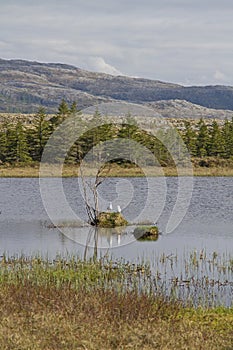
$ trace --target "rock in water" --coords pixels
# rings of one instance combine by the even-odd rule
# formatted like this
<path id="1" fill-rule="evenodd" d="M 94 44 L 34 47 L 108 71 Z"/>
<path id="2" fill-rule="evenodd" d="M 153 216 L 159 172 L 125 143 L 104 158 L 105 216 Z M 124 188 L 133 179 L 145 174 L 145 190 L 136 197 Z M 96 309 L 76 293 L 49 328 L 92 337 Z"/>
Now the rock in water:
<path id="1" fill-rule="evenodd" d="M 155 241 L 158 239 L 159 233 L 157 226 L 140 226 L 135 228 L 134 233 L 135 238 L 140 241 Z"/>

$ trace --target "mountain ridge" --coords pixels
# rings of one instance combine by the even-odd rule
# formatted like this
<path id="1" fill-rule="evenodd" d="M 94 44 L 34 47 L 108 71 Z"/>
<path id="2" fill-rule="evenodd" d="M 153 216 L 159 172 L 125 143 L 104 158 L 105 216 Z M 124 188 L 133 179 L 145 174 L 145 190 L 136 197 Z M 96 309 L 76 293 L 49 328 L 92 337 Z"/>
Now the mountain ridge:
<path id="1" fill-rule="evenodd" d="M 31 113 L 37 111 L 40 106 L 44 106 L 49 113 L 54 113 L 63 98 L 69 103 L 76 100 L 79 108 L 82 109 L 102 102 L 123 101 L 141 104 L 151 104 L 155 106 L 156 102 L 174 100 L 186 101 L 207 108 L 222 110 L 228 110 L 233 111 L 233 87 L 221 85 L 210 86 L 183 86 L 179 84 L 165 82 L 158 80 L 121 76 L 115 76 L 104 73 L 90 72 L 71 65 L 60 63 L 45 63 L 18 59 L 8 60 L 0 59 L 0 112 L 12 112 Z"/>

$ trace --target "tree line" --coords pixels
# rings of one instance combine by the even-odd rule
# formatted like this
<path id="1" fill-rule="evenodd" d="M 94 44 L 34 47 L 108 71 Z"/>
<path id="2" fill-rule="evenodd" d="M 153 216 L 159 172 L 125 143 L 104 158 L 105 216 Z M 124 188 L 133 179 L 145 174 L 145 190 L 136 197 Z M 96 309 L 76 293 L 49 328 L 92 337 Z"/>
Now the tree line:
<path id="1" fill-rule="evenodd" d="M 139 127 L 135 119 L 129 115 L 125 117 L 125 121 L 121 126 L 113 124 L 103 123 L 104 119 L 97 110 L 93 115 L 91 120 L 87 122 L 78 110 L 76 102 L 74 102 L 69 106 L 63 99 L 57 110 L 57 113 L 49 119 L 44 108 L 40 108 L 33 118 L 31 125 L 26 127 L 19 121 L 16 123 L 8 123 L 4 122 L 0 127 L 0 160 L 1 164 L 29 164 L 40 162 L 44 148 L 49 138 L 56 128 L 69 116 L 75 115 L 75 121 L 84 131 L 86 126 L 86 130 L 75 142 L 69 150 L 66 157 L 65 162 L 69 164 L 79 164 L 82 159 L 94 148 L 98 145 L 92 159 L 100 161 L 106 158 L 110 151 L 113 160 L 121 165 L 129 162 L 137 164 L 137 158 L 142 156 L 142 150 L 139 145 L 146 147 L 150 152 L 143 157 L 143 161 L 148 165 L 153 165 L 153 154 L 162 166 L 174 166 L 174 161 L 169 151 L 158 138 L 143 130 Z M 204 120 L 200 119 L 195 127 L 189 121 L 185 121 L 183 129 L 179 132 L 191 156 L 200 158 L 211 157 L 215 157 L 227 159 L 233 157 L 233 121 L 225 120 L 224 124 L 220 127 L 215 120 L 209 127 Z M 59 151 L 63 142 L 61 134 L 60 139 L 56 140 L 54 145 L 55 149 L 51 149 L 51 162 L 58 162 L 61 156 Z M 165 145 L 169 143 L 172 149 L 178 144 L 177 139 L 177 134 L 168 129 L 165 136 Z M 104 141 L 113 141 L 115 139 L 124 141 L 124 154 L 120 156 L 117 151 L 119 147 L 115 147 L 113 142 L 107 145 Z M 125 139 L 135 141 L 134 143 L 125 143 Z M 70 132 L 72 132 L 72 125 L 70 125 Z M 101 122 L 102 126 L 96 126 Z"/>
<path id="2" fill-rule="evenodd" d="M 233 155 L 233 119 L 230 121 L 226 119 L 221 127 L 220 127 L 218 123 L 214 120 L 210 126 L 207 126 L 206 122 L 201 118 L 197 124 L 196 130 L 194 129 L 189 121 L 185 121 L 185 125 L 184 130 L 180 133 L 188 150 L 191 156 L 194 157 L 204 158 L 205 157 L 216 157 L 226 159 L 230 159 Z"/>

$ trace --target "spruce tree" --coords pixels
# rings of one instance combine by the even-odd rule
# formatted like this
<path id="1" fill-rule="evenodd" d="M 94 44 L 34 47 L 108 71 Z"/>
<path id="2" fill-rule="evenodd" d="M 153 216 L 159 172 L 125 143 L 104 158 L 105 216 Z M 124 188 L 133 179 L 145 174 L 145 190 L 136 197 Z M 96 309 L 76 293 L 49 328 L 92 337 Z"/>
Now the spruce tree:
<path id="1" fill-rule="evenodd" d="M 58 107 L 58 111 L 56 115 L 50 119 L 51 122 L 53 126 L 53 130 L 54 129 L 59 125 L 70 115 L 70 111 L 69 107 L 67 103 L 63 98 L 62 100 Z"/>
<path id="2" fill-rule="evenodd" d="M 25 131 L 22 125 L 22 123 L 18 122 L 15 127 L 16 137 L 17 142 L 16 145 L 16 162 L 23 163 L 27 163 L 31 161 L 32 160 L 29 154 L 29 148 L 27 143 L 27 139 Z"/>
<path id="3" fill-rule="evenodd" d="M 137 162 L 136 160 L 138 152 L 137 148 L 134 143 L 130 142 L 133 141 L 139 141 L 140 135 L 139 130 L 136 119 L 129 113 L 125 116 L 125 119 L 121 127 L 118 132 L 118 137 L 124 139 L 123 144 L 124 145 L 123 150 L 123 157 L 131 162 Z"/>
<path id="4" fill-rule="evenodd" d="M 224 154 L 224 139 L 221 131 L 217 122 L 215 121 L 213 121 L 210 132 L 210 139 L 209 148 L 209 152 L 208 152 L 210 156 L 222 157 Z"/>
<path id="5" fill-rule="evenodd" d="M 208 129 L 206 124 L 202 117 L 198 123 L 197 142 L 197 153 L 196 153 L 198 157 L 203 157 L 208 156 L 208 155 L 210 140 Z"/>
<path id="6" fill-rule="evenodd" d="M 233 118 L 231 122 L 226 119 L 223 126 L 222 131 L 223 140 L 224 144 L 224 155 L 223 153 L 224 158 L 229 158 L 233 156 Z"/>
<path id="7" fill-rule="evenodd" d="M 34 161 L 40 161 L 45 146 L 52 132 L 52 128 L 51 123 L 48 119 L 47 121 L 47 116 L 44 108 L 42 106 L 38 111 L 33 120 L 33 127 L 28 132 L 28 137 L 30 148 L 30 154 Z"/>
<path id="8" fill-rule="evenodd" d="M 69 110 L 69 114 L 72 115 L 80 114 L 80 111 L 78 109 L 77 102 L 75 101 L 73 102 L 72 103 Z"/>
<path id="9" fill-rule="evenodd" d="M 5 161 L 11 164 L 12 164 L 16 161 L 16 157 L 17 139 L 16 129 L 15 126 L 13 124 L 8 124 L 6 130 L 7 147 L 5 157 Z"/>
<path id="10" fill-rule="evenodd" d="M 7 154 L 7 123 L 5 123 L 1 126 L 0 135 L 0 160 L 3 164 L 6 160 Z"/>
<path id="11" fill-rule="evenodd" d="M 79 164 L 82 159 L 83 159 L 85 151 L 84 151 L 86 146 L 86 142 L 85 138 L 83 134 L 85 132 L 86 126 L 85 120 L 83 118 L 80 111 L 79 112 L 76 107 L 76 112 L 73 110 L 74 115 L 70 121 L 69 126 L 69 133 L 72 139 L 76 140 L 75 141 L 68 152 L 66 162 L 72 164 Z M 81 134 L 77 140 L 78 134 L 79 131 Z"/>
<path id="12" fill-rule="evenodd" d="M 192 127 L 190 122 L 189 121 L 185 121 L 184 126 L 185 128 L 182 134 L 182 137 L 185 144 L 191 156 L 196 156 L 197 149 L 196 140 L 197 139 L 196 134 Z"/>
<path id="13" fill-rule="evenodd" d="M 8 125 L 8 127 L 6 131 L 7 141 L 7 149 L 6 156 L 5 160 L 10 163 L 12 164 L 16 162 L 17 163 L 26 163 L 31 162 L 31 158 L 29 154 L 29 149 L 27 141 L 26 133 L 21 122 L 19 122 L 15 125 Z"/>

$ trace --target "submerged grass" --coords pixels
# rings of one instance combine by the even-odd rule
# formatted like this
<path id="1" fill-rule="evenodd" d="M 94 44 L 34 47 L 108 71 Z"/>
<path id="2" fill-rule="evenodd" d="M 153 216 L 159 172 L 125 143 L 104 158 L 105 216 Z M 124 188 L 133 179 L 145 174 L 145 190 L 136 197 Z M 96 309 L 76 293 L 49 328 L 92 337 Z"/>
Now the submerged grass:
<path id="1" fill-rule="evenodd" d="M 219 254 L 216 252 L 208 253 L 203 249 L 199 251 L 195 250 L 191 252 L 183 253 L 183 257 L 173 253 L 168 255 L 164 254 L 155 257 L 153 263 L 156 285 L 160 290 L 171 298 L 182 300 L 182 301 L 185 306 L 190 305 L 197 307 L 233 306 L 233 301 L 232 297 L 233 293 L 233 269 L 232 256 L 227 253 Z"/>
<path id="2" fill-rule="evenodd" d="M 8 258 L 4 256 L 1 261 L 0 274 L 0 349 L 26 349 L 52 349 L 145 349 L 232 349 L 233 341 L 233 309 L 220 307 L 216 308 L 210 308 L 186 306 L 176 298 L 164 294 L 155 281 L 149 266 L 145 264 L 132 264 L 122 261 L 115 262 L 107 259 L 90 260 L 84 261 L 75 257 L 70 257 L 66 259 L 58 258 L 52 261 L 46 260 L 39 257 L 29 258 L 25 257 L 15 258 Z M 168 260 L 164 256 L 164 264 Z M 195 265 L 195 258 L 191 264 Z"/>

